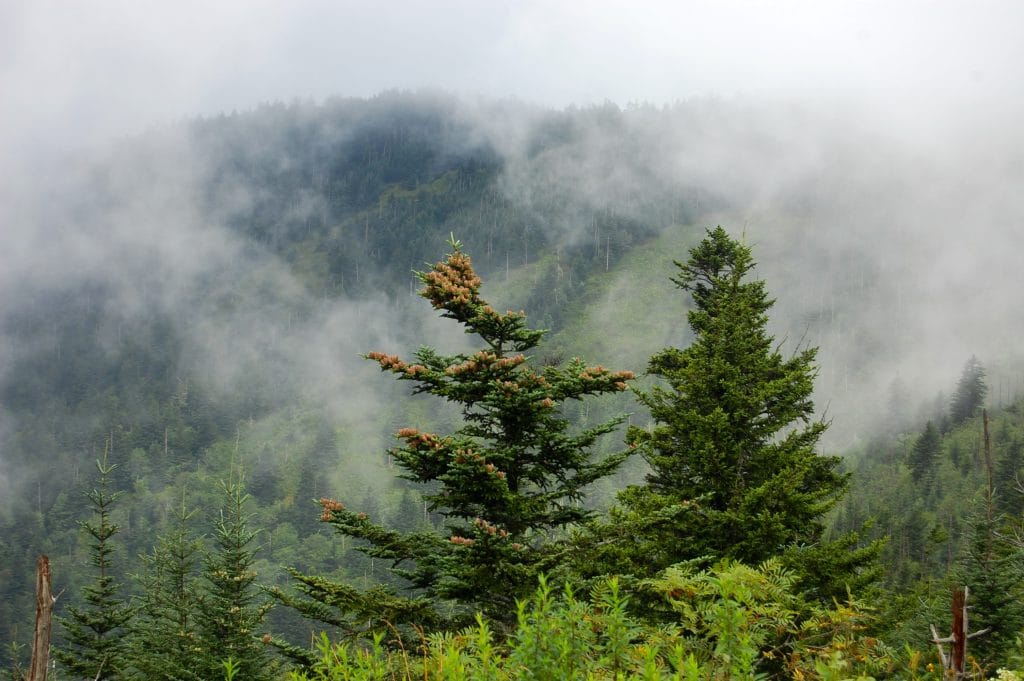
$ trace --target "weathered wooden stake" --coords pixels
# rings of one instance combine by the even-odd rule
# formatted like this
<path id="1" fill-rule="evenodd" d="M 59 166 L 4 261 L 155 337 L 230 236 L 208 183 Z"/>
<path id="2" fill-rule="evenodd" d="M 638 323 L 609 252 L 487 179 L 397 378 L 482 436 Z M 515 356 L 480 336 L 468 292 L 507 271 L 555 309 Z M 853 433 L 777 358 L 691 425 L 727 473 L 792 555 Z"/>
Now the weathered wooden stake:
<path id="1" fill-rule="evenodd" d="M 37 560 L 36 613 L 29 681 L 46 681 L 52 626 L 52 612 L 56 598 L 52 596 L 50 567 L 47 555 L 40 555 Z"/>
<path id="2" fill-rule="evenodd" d="M 965 678 L 967 654 L 967 641 L 971 639 L 989 632 L 988 628 L 968 634 L 968 607 L 967 603 L 969 591 L 966 586 L 961 589 L 954 589 L 952 597 L 952 612 L 953 622 L 950 636 L 940 639 L 935 629 L 934 625 L 930 625 L 932 634 L 932 641 L 937 647 L 944 669 L 944 678 L 960 681 Z M 950 651 L 947 656 L 942 644 L 950 644 Z"/>
<path id="3" fill-rule="evenodd" d="M 953 623 L 951 635 L 953 639 L 951 647 L 951 659 L 952 667 L 957 679 L 962 678 L 965 671 L 967 640 L 968 615 L 966 601 L 968 590 L 966 586 L 962 589 L 954 590 L 952 600 L 952 611 Z"/>

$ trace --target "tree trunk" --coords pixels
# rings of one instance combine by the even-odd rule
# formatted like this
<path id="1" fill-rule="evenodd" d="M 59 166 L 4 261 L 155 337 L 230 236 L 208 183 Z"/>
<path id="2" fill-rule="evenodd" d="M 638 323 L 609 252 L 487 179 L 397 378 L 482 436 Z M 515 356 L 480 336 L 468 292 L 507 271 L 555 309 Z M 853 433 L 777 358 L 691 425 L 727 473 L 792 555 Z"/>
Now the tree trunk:
<path id="1" fill-rule="evenodd" d="M 967 628 L 968 630 L 967 618 L 966 595 L 967 591 L 966 587 L 962 589 L 957 589 L 953 591 L 952 606 L 953 625 L 951 636 L 953 640 L 951 654 L 951 670 L 955 679 L 962 679 L 966 668 Z"/>
<path id="2" fill-rule="evenodd" d="M 52 613 L 55 600 L 52 595 L 51 586 L 51 576 L 48 556 L 40 555 L 37 561 L 37 586 L 36 613 L 29 681 L 45 681 L 47 675 L 52 625 Z"/>

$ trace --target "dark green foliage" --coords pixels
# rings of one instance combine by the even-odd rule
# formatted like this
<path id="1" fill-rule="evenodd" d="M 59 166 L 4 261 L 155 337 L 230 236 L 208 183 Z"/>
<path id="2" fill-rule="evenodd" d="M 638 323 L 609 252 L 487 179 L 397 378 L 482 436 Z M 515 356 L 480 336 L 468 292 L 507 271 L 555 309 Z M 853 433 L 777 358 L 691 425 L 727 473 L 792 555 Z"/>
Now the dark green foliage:
<path id="1" fill-rule="evenodd" d="M 965 549 L 952 574 L 953 586 L 965 586 L 969 587 L 970 625 L 971 632 L 989 628 L 990 632 L 969 642 L 969 651 L 992 669 L 1013 649 L 1015 639 L 1024 628 L 1024 551 L 1007 540 L 1003 531 L 1007 520 L 983 508 L 978 508 L 969 522 Z"/>
<path id="2" fill-rule="evenodd" d="M 942 635 L 948 633 L 951 589 L 967 585 L 971 592 L 970 628 L 973 632 L 992 625 L 994 633 L 971 640 L 968 652 L 998 666 L 1006 666 L 1015 631 L 1022 626 L 1019 618 L 1022 551 L 1018 538 L 1024 534 L 1005 511 L 1020 500 L 1007 481 L 1021 436 L 1022 418 L 1019 403 L 989 412 L 989 429 L 995 462 L 994 491 L 990 508 L 988 501 L 988 471 L 984 461 L 983 433 L 978 419 L 971 419 L 944 433 L 939 427 L 938 456 L 924 481 L 933 486 L 929 492 L 913 475 L 908 463 L 925 430 L 871 443 L 854 471 L 853 488 L 842 508 L 857 509 L 836 518 L 836 530 L 849 530 L 865 517 L 874 517 L 873 535 L 890 537 L 881 557 L 888 591 L 878 602 L 884 610 L 882 635 L 890 644 L 928 649 L 929 625 L 934 624 Z"/>
<path id="3" fill-rule="evenodd" d="M 565 221 L 592 224 L 602 243 L 596 248 L 587 243 L 563 247 L 563 266 L 572 273 L 558 286 L 557 294 L 576 295 L 586 277 L 618 259 L 629 245 L 652 235 L 651 222 L 664 222 L 666 213 L 682 218 L 691 210 L 690 201 L 682 200 L 679 189 L 651 176 L 647 188 L 662 200 L 650 203 L 650 220 L 624 217 L 618 201 L 597 207 L 564 190 L 557 182 L 540 182 L 527 207 L 510 199 L 501 182 L 507 161 L 489 138 L 458 113 L 459 103 L 452 97 L 392 92 L 368 100 L 336 99 L 322 104 L 267 105 L 252 113 L 193 122 L 187 135 L 211 157 L 204 201 L 211 211 L 223 211 L 221 203 L 241 186 L 249 188 L 251 199 L 226 221 L 232 228 L 281 255 L 315 294 L 361 296 L 384 288 L 391 293 L 407 290 L 410 270 L 419 266 L 450 231 L 465 234 L 481 268 L 491 272 L 533 263 L 552 246 L 550 230 L 538 229 L 535 210 L 543 211 L 553 225 Z M 577 134 L 595 124 L 584 115 L 550 112 L 546 115 L 558 132 L 541 123 L 530 130 L 531 154 L 573 144 Z M 531 298 L 531 311 L 547 321 L 558 321 L 564 313 L 548 287 L 540 287 Z M 624 134 L 624 116 L 617 110 L 598 124 L 610 135 Z M 297 206 L 316 206 L 316 210 L 296 210 Z"/>
<path id="4" fill-rule="evenodd" d="M 951 425 L 955 426 L 976 415 L 983 406 L 988 387 L 985 381 L 985 369 L 974 355 L 965 364 L 950 405 L 950 415 Z"/>
<path id="5" fill-rule="evenodd" d="M 1024 518 L 1024 441 L 1019 434 L 1008 435 L 1008 440 L 1000 448 L 1000 457 L 996 466 L 995 475 L 995 503 L 1001 512 L 1012 518 Z"/>
<path id="6" fill-rule="evenodd" d="M 803 348 L 790 358 L 784 358 L 766 329 L 771 301 L 762 281 L 747 279 L 755 265 L 748 248 L 717 227 L 692 251 L 673 282 L 692 296 L 695 305 L 687 317 L 696 340 L 687 349 L 667 348 L 650 357 L 649 373 L 665 382 L 638 395 L 656 423 L 651 430 L 633 427 L 628 437 L 639 446 L 651 468 L 645 486 L 629 488 L 620 497 L 622 505 L 638 514 L 636 570 L 649 574 L 679 561 L 705 556 L 734 559 L 753 564 L 781 554 L 809 587 L 829 596 L 854 576 L 856 569 L 825 575 L 811 569 L 812 562 L 820 568 L 824 513 L 831 509 L 846 487 L 847 476 L 839 471 L 839 458 L 819 455 L 814 449 L 828 424 L 814 419 L 812 398 L 816 349 Z"/>
<path id="7" fill-rule="evenodd" d="M 122 679 L 125 649 L 123 636 L 132 616 L 132 609 L 120 596 L 121 586 L 113 574 L 115 545 L 111 541 L 120 528 L 110 520 L 114 504 L 122 494 L 109 492 L 109 477 L 117 465 L 107 464 L 105 456 L 103 461 L 97 461 L 99 476 L 97 486 L 86 494 L 93 510 L 93 520 L 79 523 L 90 539 L 90 561 L 96 571 L 94 581 L 80 590 L 84 603 L 80 606 L 67 606 L 68 615 L 57 619 L 60 642 L 53 650 L 53 654 L 72 678 L 92 679 Z"/>
<path id="8" fill-rule="evenodd" d="M 201 555 L 200 541 L 192 537 L 189 527 L 195 512 L 186 510 L 184 504 L 175 512 L 176 526 L 160 539 L 150 555 L 144 556 L 145 572 L 139 579 L 143 594 L 130 630 L 128 657 L 129 661 L 127 677 L 140 680 L 187 681 L 204 681 L 200 671 L 211 666 L 199 664 L 199 660 L 210 655 L 199 635 L 197 619 L 201 599 L 198 584 L 198 566 Z"/>
<path id="9" fill-rule="evenodd" d="M 203 597 L 198 610 L 197 632 L 201 640 L 202 653 L 197 655 L 196 664 L 200 678 L 213 679 L 222 675 L 224 661 L 232 658 L 240 664 L 238 678 L 257 680 L 274 678 L 274 670 L 259 630 L 271 603 L 262 598 L 256 584 L 252 543 L 258 533 L 249 529 L 249 517 L 245 509 L 250 496 L 245 494 L 240 483 L 233 482 L 224 484 L 224 506 L 215 525 L 214 549 L 205 559 L 202 571 Z"/>
<path id="10" fill-rule="evenodd" d="M 928 421 L 910 453 L 908 463 L 915 482 L 934 480 L 935 470 L 941 450 L 940 433 L 932 421 Z"/>
<path id="11" fill-rule="evenodd" d="M 397 508 L 392 524 L 395 528 L 405 532 L 411 532 L 423 528 L 426 522 L 424 515 L 424 508 L 422 503 L 418 503 L 418 496 L 411 490 L 405 490 L 402 495 L 401 500 Z"/>
<path id="12" fill-rule="evenodd" d="M 614 429 L 619 420 L 574 432 L 558 408 L 563 401 L 625 390 L 631 372 L 614 372 L 573 359 L 563 368 L 549 366 L 534 371 L 526 354 L 537 346 L 544 333 L 526 328 L 523 313 L 498 313 L 479 297 L 480 280 L 456 241 L 453 253 L 418 278 L 426 285 L 421 292 L 436 308 L 482 340 L 485 347 L 476 353 L 444 356 L 429 348 L 421 348 L 412 363 L 378 351 L 366 355 L 382 368 L 414 384 L 413 392 L 434 395 L 458 406 L 465 424 L 449 436 L 404 427 L 396 434 L 403 444 L 391 452 L 405 479 L 425 484 L 424 500 L 444 518 L 443 535 L 428 530 L 407 534 L 378 525 L 375 519 L 331 499 L 322 499 L 323 519 L 345 535 L 367 541 L 364 551 L 407 580 L 417 597 L 398 597 L 381 588 L 366 594 L 328 580 L 298 576 L 303 591 L 314 599 L 303 611 L 322 620 L 351 630 L 386 620 L 393 625 L 412 622 L 429 629 L 468 625 L 478 610 L 496 622 L 512 623 L 516 599 L 530 594 L 540 573 L 557 568 L 559 553 L 558 530 L 587 519 L 592 513 L 580 506 L 586 486 L 612 473 L 628 455 L 623 451 L 592 461 L 591 452 L 598 438 Z M 282 595 L 291 605 L 302 606 Z"/>

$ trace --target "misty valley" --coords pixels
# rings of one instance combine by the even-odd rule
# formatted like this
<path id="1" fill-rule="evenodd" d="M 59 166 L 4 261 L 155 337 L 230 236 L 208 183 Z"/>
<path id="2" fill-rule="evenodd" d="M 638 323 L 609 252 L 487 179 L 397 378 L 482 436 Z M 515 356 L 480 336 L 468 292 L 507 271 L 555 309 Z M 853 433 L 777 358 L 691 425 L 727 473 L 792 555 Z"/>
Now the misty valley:
<path id="1" fill-rule="evenodd" d="M 14 180 L 0 195 L 15 223 L 4 227 L 0 359 L 0 673 L 31 679 L 38 556 L 48 556 L 55 599 L 50 679 L 864 679 L 1022 678 L 1024 663 L 1024 333 L 1016 305 L 1020 158 L 997 161 L 996 143 L 951 133 L 942 153 L 868 127 L 837 111 L 698 99 L 669 106 L 605 105 L 557 110 L 511 101 L 466 101 L 445 93 L 393 91 L 370 98 L 267 104 L 250 111 L 177 122 L 58 159 L 42 159 L 44 187 Z M 951 167 L 949 147 L 963 152 L 979 172 Z"/>

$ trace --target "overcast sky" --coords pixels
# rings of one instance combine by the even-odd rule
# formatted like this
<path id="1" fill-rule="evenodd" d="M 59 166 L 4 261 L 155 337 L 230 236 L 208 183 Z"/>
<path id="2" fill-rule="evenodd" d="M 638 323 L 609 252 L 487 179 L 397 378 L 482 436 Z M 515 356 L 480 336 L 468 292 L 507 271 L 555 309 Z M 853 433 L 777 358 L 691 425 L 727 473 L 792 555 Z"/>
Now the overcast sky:
<path id="1" fill-rule="evenodd" d="M 225 233 L 212 242 L 188 202 L 186 148 L 151 176 L 119 178 L 125 205 L 110 217 L 105 240 L 54 227 L 46 212 L 34 208 L 60 202 L 46 168 L 64 153 L 199 115 L 248 110 L 264 102 L 336 96 L 365 97 L 390 89 L 440 88 L 467 98 L 509 98 L 561 108 L 605 102 L 666 104 L 693 98 L 735 99 L 741 106 L 721 108 L 747 124 L 757 111 L 783 112 L 736 141 L 681 133 L 683 150 L 654 166 L 681 186 L 708 178 L 751 188 L 745 194 L 772 204 L 785 188 L 809 186 L 809 194 L 834 205 L 815 213 L 816 240 L 803 243 L 807 257 L 827 264 L 882 258 L 882 266 L 870 269 L 894 281 L 900 318 L 906 309 L 920 309 L 922 319 L 903 336 L 926 339 L 937 348 L 915 354 L 921 370 L 946 382 L 973 351 L 987 361 L 995 355 L 986 322 L 1019 310 L 1019 257 L 1023 232 L 1024 0 L 678 0 L 673 2 L 607 2 L 602 0 L 0 0 L 0 293 L 6 281 L 61 278 L 73 262 L 81 271 L 154 272 L 164 284 L 168 310 L 194 299 L 177 292 L 206 285 L 197 272 L 219 272 L 237 260 L 237 246 Z M 350 321 L 362 313 L 342 300 L 318 330 L 315 355 L 305 329 L 286 331 L 309 362 L 304 376 L 345 375 L 323 370 L 331 361 L 349 361 L 371 344 L 354 338 L 347 360 L 338 360 L 337 328 L 363 328 Z M 563 164 L 568 186 L 606 196 L 605 154 L 617 146 L 595 144 L 592 156 L 571 151 Z M 758 100 L 794 100 L 825 107 L 812 128 L 801 125 L 788 107 L 753 107 L 746 117 L 742 104 Z M 196 338 L 197 347 L 237 352 L 238 339 L 260 336 L 225 328 Z M 835 386 L 855 364 L 837 353 L 822 355 Z M 779 146 L 751 150 L 733 148 L 757 133 L 776 130 Z M 896 324 L 880 312 L 856 322 L 887 335 Z M 1016 348 L 1024 321 L 1007 322 L 1000 338 Z M 912 385 L 917 377 L 913 365 L 897 355 L 898 375 Z M 791 284 L 799 291 L 830 292 L 817 278 Z M 751 226 L 770 251 L 771 224 Z M 877 135 L 857 135 L 851 128 L 864 121 Z M 134 296 L 138 287 L 125 274 L 122 290 Z M 616 182 L 640 168 L 617 169 Z M 522 177 L 534 177 L 535 166 L 523 166 Z M 322 394 L 345 394 L 330 383 Z M 395 332 L 382 321 L 379 336 Z M 674 135 L 652 135 L 662 145 Z M 905 234 L 894 247 L 890 232 Z"/>
<path id="2" fill-rule="evenodd" d="M 973 111 L 1015 108 L 1024 87 L 1024 2 L 890 0 L 854 2 L 812 0 L 639 2 L 448 0 L 289 1 L 260 0 L 148 2 L 133 0 L 0 0 L 0 143 L 6 154 L 107 138 L 195 115 L 248 109 L 262 102 L 334 96 L 369 96 L 387 89 L 440 88 L 466 96 L 509 97 L 558 107 L 606 101 L 665 103 L 697 96 L 761 96 L 842 101 L 919 120 L 943 119 Z"/>

